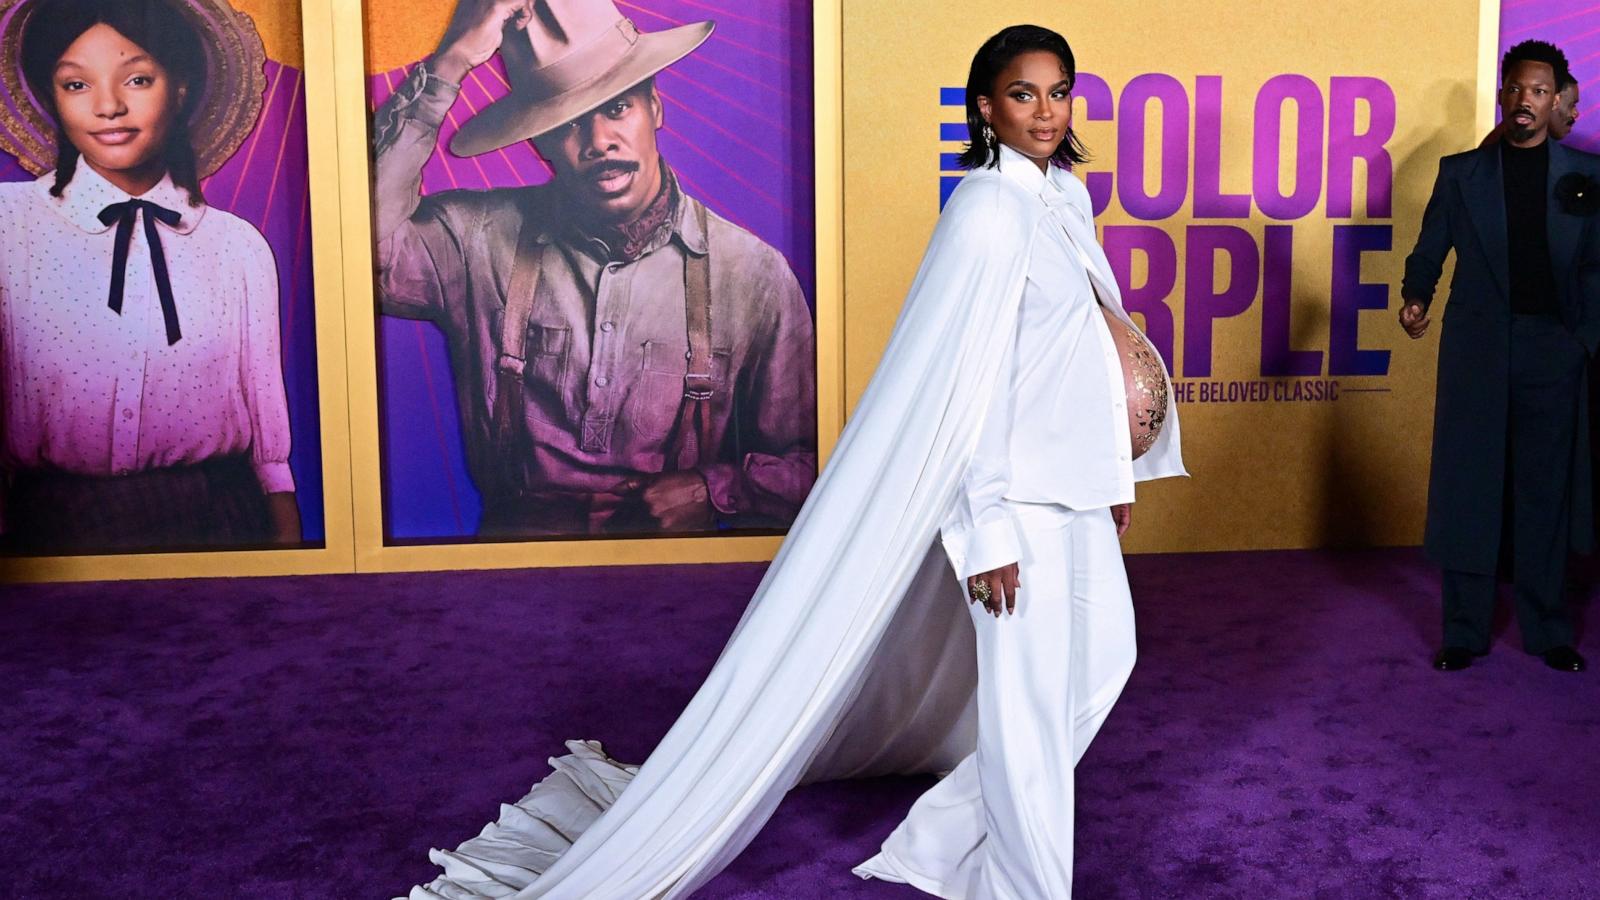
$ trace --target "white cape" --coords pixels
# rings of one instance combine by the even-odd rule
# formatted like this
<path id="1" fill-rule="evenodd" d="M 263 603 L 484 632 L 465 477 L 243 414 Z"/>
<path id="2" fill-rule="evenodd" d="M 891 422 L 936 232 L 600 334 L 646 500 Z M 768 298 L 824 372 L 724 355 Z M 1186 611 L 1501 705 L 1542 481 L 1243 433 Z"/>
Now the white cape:
<path id="1" fill-rule="evenodd" d="M 610 761 L 595 742 L 570 742 L 554 773 L 459 849 L 429 854 L 445 873 L 410 893 L 412 900 L 477 900 L 481 898 L 628 900 L 684 897 L 711 878 L 748 844 L 791 788 L 804 781 L 879 774 L 947 771 L 975 747 L 975 642 L 961 593 L 936 539 L 974 450 L 1003 355 L 990 349 L 1012 344 L 1034 234 L 1048 210 L 1038 198 L 994 168 L 969 172 L 949 199 L 878 367 L 840 441 L 708 679 L 641 768 Z M 1103 300 L 1125 319 L 1114 279 L 1094 239 L 1086 191 L 1071 179 L 1093 251 L 1090 275 Z M 1177 417 L 1171 405 L 1158 447 L 1141 459 L 1146 477 L 1176 473 Z M 1153 459 L 1176 471 L 1150 471 Z"/>

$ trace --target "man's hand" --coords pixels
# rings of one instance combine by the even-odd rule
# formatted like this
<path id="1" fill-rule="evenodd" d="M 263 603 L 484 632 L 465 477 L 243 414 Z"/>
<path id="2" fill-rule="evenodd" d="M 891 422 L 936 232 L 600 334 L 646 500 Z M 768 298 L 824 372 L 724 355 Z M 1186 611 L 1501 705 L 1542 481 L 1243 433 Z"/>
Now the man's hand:
<path id="1" fill-rule="evenodd" d="M 1117 504 L 1110 507 L 1111 515 L 1116 526 L 1116 533 L 1119 538 L 1123 536 L 1131 525 L 1132 504 Z"/>
<path id="2" fill-rule="evenodd" d="M 969 601 L 982 603 L 986 610 L 997 617 L 1001 614 L 1002 604 L 1006 612 L 1014 614 L 1018 590 L 1020 587 L 1018 563 L 1013 563 L 990 571 L 971 576 L 967 580 Z M 978 587 L 979 583 L 986 587 Z"/>
<path id="3" fill-rule="evenodd" d="M 1427 316 L 1420 301 L 1405 301 L 1400 309 L 1399 316 L 1400 323 L 1408 335 L 1413 339 L 1419 339 L 1425 334 L 1431 321 Z"/>
<path id="4" fill-rule="evenodd" d="M 715 510 L 710 501 L 708 488 L 703 476 L 697 470 L 664 472 L 654 476 L 638 476 L 624 480 L 612 491 L 635 499 L 638 513 L 651 520 L 663 531 L 709 531 L 715 526 Z"/>
<path id="5" fill-rule="evenodd" d="M 519 30 L 525 28 L 533 14 L 533 0 L 458 0 L 450 23 L 435 53 L 429 68 L 434 75 L 455 84 L 460 84 L 468 72 L 487 61 L 500 48 L 506 24 L 514 24 Z"/>

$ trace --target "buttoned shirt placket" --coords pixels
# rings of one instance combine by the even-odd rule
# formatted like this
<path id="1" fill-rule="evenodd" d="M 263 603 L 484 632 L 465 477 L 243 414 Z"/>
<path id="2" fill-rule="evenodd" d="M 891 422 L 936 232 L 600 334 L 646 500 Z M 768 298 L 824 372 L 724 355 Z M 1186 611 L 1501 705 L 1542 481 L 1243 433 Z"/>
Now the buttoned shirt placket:
<path id="1" fill-rule="evenodd" d="M 148 251 L 142 229 L 135 229 L 130 243 L 123 311 L 124 318 L 137 321 L 128 323 L 129 345 L 127 360 L 116 379 L 113 402 L 114 412 L 110 467 L 115 475 L 127 475 L 137 467 L 148 348 L 155 328 L 166 334 L 150 291 L 153 280 L 149 272 Z"/>
<path id="2" fill-rule="evenodd" d="M 582 412 L 580 446 L 586 453 L 609 453 L 612 429 L 615 424 L 617 389 L 614 383 L 618 365 L 619 348 L 626 339 L 632 267 L 613 261 L 596 266 L 592 259 L 573 260 L 574 267 L 581 272 L 593 265 L 596 269 L 592 284 L 589 333 L 591 337 L 589 367 L 584 380 L 585 405 Z M 576 256 L 582 256 L 582 251 L 568 250 Z"/>
<path id="3" fill-rule="evenodd" d="M 1127 426 L 1126 389 L 1119 353 L 1104 313 L 1098 308 L 1092 318 L 1092 324 L 1102 352 L 1111 401 L 1108 407 L 1108 427 L 1117 444 L 1119 467 L 1124 470 L 1123 477 L 1132 481 L 1132 453 L 1131 434 Z M 1064 223 L 1060 223 L 1065 238 L 1088 274 L 1095 271 L 1094 262 L 1072 236 Z M 1088 280 L 1097 305 L 1107 310 L 1100 298 L 1092 276 Z M 1058 209 L 1055 215 L 1062 215 L 1063 211 Z"/>
<path id="4" fill-rule="evenodd" d="M 583 378 L 583 408 L 581 412 L 579 446 L 586 453 L 608 453 L 621 395 L 620 371 L 622 348 L 629 346 L 632 319 L 633 285 L 640 261 L 656 253 L 669 252 L 670 233 L 655 241 L 632 263 L 604 259 L 609 252 L 602 242 L 594 241 L 587 247 L 564 241 L 557 242 L 568 263 L 588 291 L 587 301 L 590 339 L 588 366 Z"/>

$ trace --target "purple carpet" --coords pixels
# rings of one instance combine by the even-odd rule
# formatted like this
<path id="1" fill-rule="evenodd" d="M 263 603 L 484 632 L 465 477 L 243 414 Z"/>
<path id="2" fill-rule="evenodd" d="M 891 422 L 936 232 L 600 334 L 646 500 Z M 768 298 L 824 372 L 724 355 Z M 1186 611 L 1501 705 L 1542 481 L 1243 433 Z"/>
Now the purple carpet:
<path id="1" fill-rule="evenodd" d="M 705 673 L 762 571 L 748 565 L 6 587 L 0 610 L 0 847 L 7 848 L 7 897 L 389 898 L 434 875 L 426 850 L 468 838 L 541 776 L 564 738 L 600 737 L 619 758 L 642 759 Z M 1444 675 L 1425 666 L 1437 633 L 1436 577 L 1414 551 L 1146 556 L 1129 560 L 1141 631 L 1141 660 L 1125 695 L 1079 769 L 1078 897 L 1597 897 L 1600 888 L 1600 672 L 1563 676 L 1521 652 L 1504 622 L 1493 654 L 1466 672 Z M 929 780 L 909 778 L 809 787 L 792 795 L 750 849 L 699 895 L 709 898 L 917 897 L 909 888 L 856 881 L 848 869 L 871 852 Z M 1584 649 L 1600 663 L 1592 632 Z"/>

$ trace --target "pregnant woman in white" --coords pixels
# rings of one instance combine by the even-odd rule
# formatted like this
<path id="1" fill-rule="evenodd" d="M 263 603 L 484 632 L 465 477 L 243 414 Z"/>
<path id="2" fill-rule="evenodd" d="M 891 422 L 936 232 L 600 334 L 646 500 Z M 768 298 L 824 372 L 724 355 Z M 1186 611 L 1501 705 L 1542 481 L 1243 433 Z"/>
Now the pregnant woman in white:
<path id="1" fill-rule="evenodd" d="M 1073 768 L 1118 698 L 1135 658 L 1133 615 L 1118 539 L 1129 523 L 1136 481 L 1183 474 L 1176 416 L 1163 363 L 1122 310 L 1119 290 L 1095 235 L 1088 191 L 1069 167 L 1085 159 L 1070 126 L 1075 59 L 1062 36 L 1036 26 L 1013 26 L 984 42 L 973 62 L 967 88 L 969 171 L 949 199 L 880 365 L 827 466 L 707 682 L 642 768 L 611 761 L 594 742 L 571 742 L 553 774 L 457 851 L 433 853 L 445 874 L 411 893 L 414 899 L 495 897 L 636 900 L 687 896 L 736 856 L 797 782 L 898 772 L 947 772 L 857 874 L 906 883 L 943 898 L 1062 900 L 1072 891 Z"/>
<path id="2" fill-rule="evenodd" d="M 1066 40 L 1042 27 L 1016 26 L 997 34 L 978 51 L 967 86 L 968 125 L 978 132 L 960 160 L 971 171 L 957 193 L 981 187 L 990 196 L 963 214 L 994 219 L 991 232 L 1024 244 L 1025 275 L 1015 327 L 986 350 L 1002 360 L 975 451 L 941 531 L 952 564 L 972 597 L 978 664 L 978 749 L 924 795 L 875 857 L 855 870 L 863 876 L 904 882 L 945 898 L 1065 898 L 1071 893 L 1075 764 L 1101 726 L 1130 674 L 1135 658 L 1133 609 L 1117 540 L 1130 524 L 1136 477 L 1181 472 L 1168 386 L 1160 359 L 1123 312 L 1114 279 L 1095 236 L 1089 194 L 1067 167 L 1084 161 L 1083 149 L 1070 130 L 1074 63 Z M 1012 232 L 1009 219 L 1033 223 L 1023 234 Z"/>

